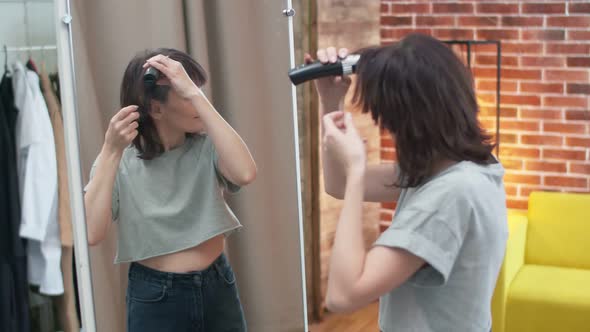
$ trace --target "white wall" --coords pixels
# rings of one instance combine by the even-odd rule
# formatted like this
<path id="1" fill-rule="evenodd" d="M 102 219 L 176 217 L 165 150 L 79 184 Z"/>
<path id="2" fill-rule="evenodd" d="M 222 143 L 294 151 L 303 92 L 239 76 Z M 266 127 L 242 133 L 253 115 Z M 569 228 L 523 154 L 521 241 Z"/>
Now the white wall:
<path id="1" fill-rule="evenodd" d="M 25 2 L 16 0 L 9 1 L 5 0 L 0 0 L 0 73 L 4 74 L 4 63 L 6 60 L 6 55 L 3 50 L 3 46 L 15 47 L 53 45 L 56 43 L 56 33 L 54 15 L 53 1 L 47 0 L 27 1 L 26 5 L 27 9 L 27 15 L 25 15 Z M 36 64 L 40 66 L 42 62 L 46 63 L 47 72 L 57 72 L 57 55 L 56 50 L 46 50 L 44 51 L 35 51 L 31 52 L 33 59 Z M 28 60 L 29 56 L 27 52 L 9 52 L 8 57 L 9 65 L 17 60 L 24 62 Z M 26 29 L 28 25 L 28 30 L 29 42 L 27 42 L 27 37 Z M 25 26 L 25 21 L 28 22 Z"/>

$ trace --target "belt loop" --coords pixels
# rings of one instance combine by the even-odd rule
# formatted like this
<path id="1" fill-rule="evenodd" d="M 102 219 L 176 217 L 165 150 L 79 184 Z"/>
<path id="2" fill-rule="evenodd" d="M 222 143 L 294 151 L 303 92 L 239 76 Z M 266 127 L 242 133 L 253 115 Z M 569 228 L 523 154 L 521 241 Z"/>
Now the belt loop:
<path id="1" fill-rule="evenodd" d="M 222 272 L 222 267 L 218 263 L 217 261 L 213 263 L 214 270 L 216 271 L 219 276 L 219 277 L 223 277 L 224 275 L 223 270 Z"/>
<path id="2" fill-rule="evenodd" d="M 166 284 L 167 288 L 171 288 L 172 286 L 173 274 L 171 273 L 167 273 L 167 277 Z"/>
<path id="3" fill-rule="evenodd" d="M 193 282 L 197 287 L 201 287 L 203 282 L 204 275 L 205 274 L 200 272 L 193 275 Z"/>

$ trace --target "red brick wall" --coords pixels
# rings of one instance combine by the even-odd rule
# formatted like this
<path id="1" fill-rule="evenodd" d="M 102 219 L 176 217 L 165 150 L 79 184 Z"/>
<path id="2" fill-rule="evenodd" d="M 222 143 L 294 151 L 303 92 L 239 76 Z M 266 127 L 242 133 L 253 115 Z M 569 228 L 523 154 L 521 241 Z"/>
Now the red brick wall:
<path id="1" fill-rule="evenodd" d="M 452 3 L 443 1 L 403 1 L 381 0 L 381 44 L 388 44 L 413 31 L 429 34 L 441 39 L 502 40 L 501 105 L 501 130 L 500 159 L 507 171 L 505 179 L 509 208 L 527 209 L 527 196 L 533 190 L 548 190 L 590 192 L 590 3 L 586 1 L 457 1 Z M 473 71 L 481 109 L 480 120 L 485 127 L 495 133 L 495 47 L 475 46 L 472 58 Z M 391 162 L 395 157 L 394 145 L 387 133 L 381 133 L 381 157 L 383 162 Z M 393 204 L 383 204 L 381 218 L 385 223 L 391 220 Z"/>

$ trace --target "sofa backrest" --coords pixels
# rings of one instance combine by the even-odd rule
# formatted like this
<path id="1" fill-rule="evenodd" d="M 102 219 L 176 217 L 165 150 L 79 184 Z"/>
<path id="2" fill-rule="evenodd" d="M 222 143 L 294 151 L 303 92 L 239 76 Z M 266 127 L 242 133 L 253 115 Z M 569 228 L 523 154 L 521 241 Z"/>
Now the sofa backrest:
<path id="1" fill-rule="evenodd" d="M 529 198 L 528 221 L 525 264 L 534 264 L 586 269 L 590 269 L 590 194 L 561 193 L 551 192 L 533 192 Z"/>

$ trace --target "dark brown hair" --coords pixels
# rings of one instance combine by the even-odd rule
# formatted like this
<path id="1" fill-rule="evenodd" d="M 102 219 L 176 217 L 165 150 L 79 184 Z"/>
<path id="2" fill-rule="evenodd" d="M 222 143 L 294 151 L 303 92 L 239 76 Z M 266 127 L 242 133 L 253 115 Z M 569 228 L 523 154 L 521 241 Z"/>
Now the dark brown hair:
<path id="1" fill-rule="evenodd" d="M 419 34 L 411 34 L 395 44 L 364 49 L 358 52 L 361 56 L 357 68 L 358 79 L 355 88 L 353 102 L 365 112 L 370 112 L 374 121 L 395 136 L 398 162 L 402 175 L 395 185 L 401 187 L 414 187 L 422 184 L 433 174 L 436 164 L 446 159 L 456 161 L 468 160 L 480 164 L 488 164 L 493 160 L 491 153 L 495 145 L 491 144 L 491 137 L 482 129 L 477 118 L 478 108 L 471 73 L 449 47 L 434 38 Z"/>
<path id="2" fill-rule="evenodd" d="M 159 49 L 147 50 L 139 53 L 130 61 L 125 71 L 121 85 L 120 92 L 120 103 L 122 108 L 131 105 L 137 105 L 140 116 L 139 121 L 138 134 L 132 143 L 139 152 L 138 157 L 142 159 L 149 160 L 157 157 L 163 153 L 164 149 L 152 118 L 149 114 L 151 111 L 151 101 L 156 100 L 165 104 L 167 100 L 170 87 L 166 85 L 158 85 L 151 87 L 144 85 L 143 78 L 145 71 L 143 66 L 147 60 L 156 55 L 161 54 L 166 56 L 181 63 L 189 76 L 194 81 L 197 86 L 201 87 L 206 83 L 207 79 L 206 73 L 202 66 L 193 59 L 187 54 L 179 50 L 166 48 L 157 48 Z"/>

